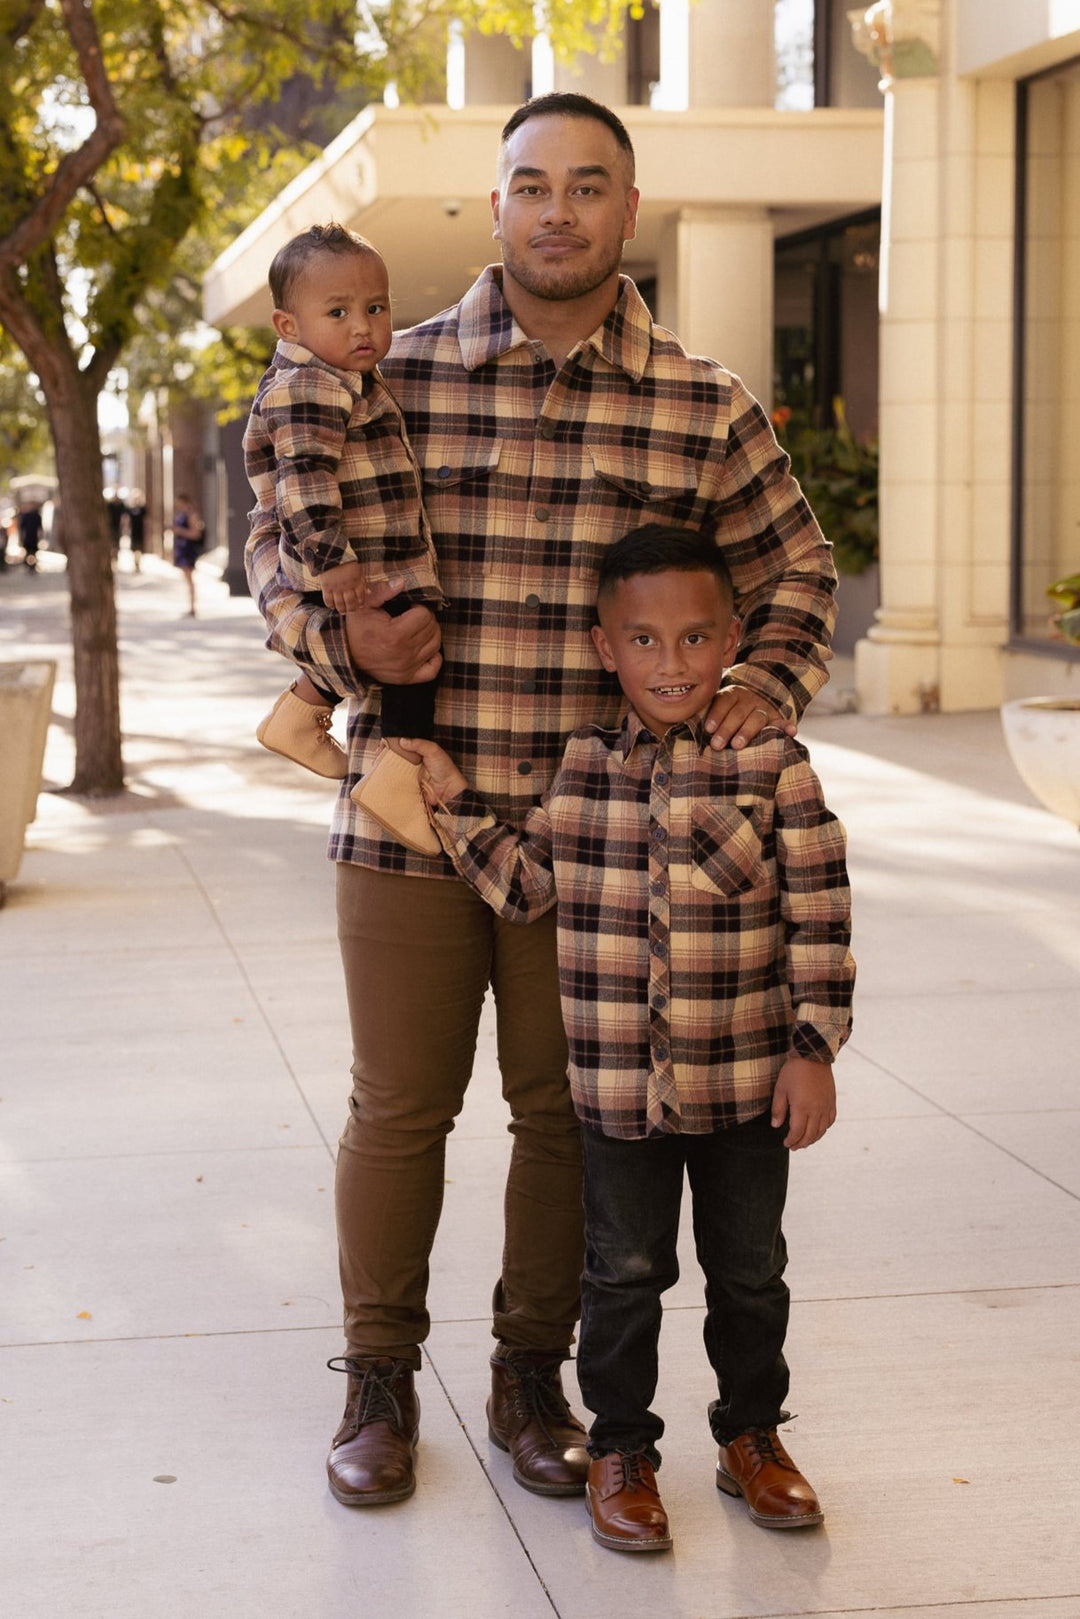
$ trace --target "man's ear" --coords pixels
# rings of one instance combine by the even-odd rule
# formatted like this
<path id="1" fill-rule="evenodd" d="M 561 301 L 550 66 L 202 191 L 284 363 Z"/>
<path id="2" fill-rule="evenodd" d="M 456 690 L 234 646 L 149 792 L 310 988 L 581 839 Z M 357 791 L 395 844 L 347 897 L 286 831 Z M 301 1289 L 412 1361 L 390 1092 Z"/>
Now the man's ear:
<path id="1" fill-rule="evenodd" d="M 611 653 L 609 644 L 603 629 L 600 625 L 594 625 L 591 629 L 592 638 L 605 671 L 612 673 L 616 672 L 616 665 Z"/>
<path id="2" fill-rule="evenodd" d="M 499 239 L 500 235 L 499 204 L 500 206 L 500 193 L 498 189 L 492 189 L 490 196 L 490 200 L 492 212 L 493 228 L 492 235 L 493 239 Z"/>
<path id="3" fill-rule="evenodd" d="M 275 309 L 272 314 L 272 324 L 277 336 L 287 341 L 294 341 L 296 334 L 296 324 L 294 316 L 286 310 Z"/>

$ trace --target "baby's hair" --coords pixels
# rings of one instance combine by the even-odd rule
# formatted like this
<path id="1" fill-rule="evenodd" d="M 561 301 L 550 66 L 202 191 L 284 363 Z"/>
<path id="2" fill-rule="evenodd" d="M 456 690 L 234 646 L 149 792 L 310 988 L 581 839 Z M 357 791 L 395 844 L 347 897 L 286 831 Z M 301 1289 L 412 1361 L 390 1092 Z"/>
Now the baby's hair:
<path id="1" fill-rule="evenodd" d="M 599 567 L 597 593 L 599 601 L 611 596 L 617 583 L 637 576 L 669 571 L 695 572 L 706 571 L 714 575 L 726 602 L 730 605 L 734 602 L 734 586 L 729 565 L 712 536 L 697 530 L 652 523 L 631 531 L 610 545 L 603 554 Z"/>
<path id="2" fill-rule="evenodd" d="M 268 279 L 275 309 L 289 309 L 288 301 L 297 282 L 313 259 L 321 254 L 344 256 L 380 256 L 374 246 L 363 237 L 332 220 L 324 225 L 317 224 L 294 237 L 279 250 L 271 263 Z"/>

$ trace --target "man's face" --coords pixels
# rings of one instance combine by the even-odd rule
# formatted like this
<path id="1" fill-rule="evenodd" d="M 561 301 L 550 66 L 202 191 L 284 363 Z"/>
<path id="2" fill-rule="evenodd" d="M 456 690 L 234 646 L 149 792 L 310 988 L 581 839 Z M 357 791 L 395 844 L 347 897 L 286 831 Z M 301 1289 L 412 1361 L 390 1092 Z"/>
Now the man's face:
<path id="1" fill-rule="evenodd" d="M 589 295 L 618 274 L 623 243 L 635 235 L 638 192 L 630 181 L 630 160 L 606 125 L 592 118 L 545 115 L 526 120 L 505 143 L 500 153 L 499 186 L 491 195 L 495 234 L 501 245 L 504 272 L 534 297 L 565 302 Z"/>
<path id="2" fill-rule="evenodd" d="M 368 374 L 388 352 L 392 338 L 392 319 L 386 265 L 375 252 L 353 254 L 318 253 L 298 277 L 289 294 L 289 310 L 274 310 L 273 322 L 277 335 L 309 349 L 316 357 L 340 370 Z"/>
<path id="3" fill-rule="evenodd" d="M 734 658 L 739 626 L 715 576 L 707 571 L 667 570 L 620 580 L 599 602 L 600 625 L 591 632 L 605 669 L 618 675 L 623 692 L 647 727 L 660 738 L 675 723 L 706 712 L 719 686 L 724 670 Z"/>

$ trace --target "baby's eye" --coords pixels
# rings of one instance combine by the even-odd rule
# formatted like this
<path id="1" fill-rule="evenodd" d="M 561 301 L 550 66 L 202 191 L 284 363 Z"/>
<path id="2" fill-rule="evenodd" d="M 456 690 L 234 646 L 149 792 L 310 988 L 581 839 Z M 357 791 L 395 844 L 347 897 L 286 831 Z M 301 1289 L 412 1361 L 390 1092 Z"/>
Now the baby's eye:
<path id="1" fill-rule="evenodd" d="M 373 302 L 368 305 L 367 312 L 370 316 L 375 316 L 384 313 L 388 305 L 378 302 Z"/>
<path id="2" fill-rule="evenodd" d="M 645 632 L 632 637 L 631 645 L 642 647 L 647 647 L 653 644 L 653 638 Z"/>
<path id="3" fill-rule="evenodd" d="M 328 311 L 329 317 L 333 319 L 339 319 L 344 317 L 347 312 L 343 306 L 336 306 Z"/>

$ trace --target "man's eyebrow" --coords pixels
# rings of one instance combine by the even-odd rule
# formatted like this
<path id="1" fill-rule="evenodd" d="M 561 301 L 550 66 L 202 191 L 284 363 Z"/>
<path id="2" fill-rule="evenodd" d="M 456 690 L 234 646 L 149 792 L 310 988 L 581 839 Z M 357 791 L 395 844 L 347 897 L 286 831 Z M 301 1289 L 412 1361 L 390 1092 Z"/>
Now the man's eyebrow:
<path id="1" fill-rule="evenodd" d="M 610 170 L 605 166 L 600 164 L 576 166 L 568 171 L 571 177 L 578 179 L 593 177 L 610 178 Z M 537 167 L 518 165 L 511 170 L 509 178 L 512 181 L 524 178 L 535 179 L 542 179 L 547 177 L 547 171 Z"/>

